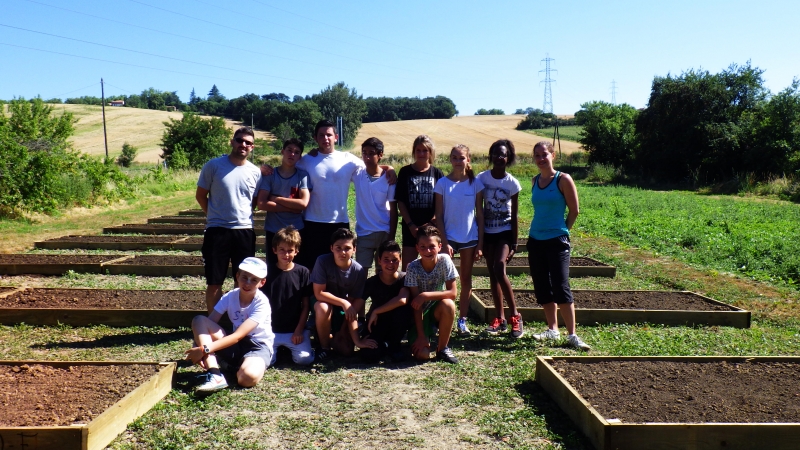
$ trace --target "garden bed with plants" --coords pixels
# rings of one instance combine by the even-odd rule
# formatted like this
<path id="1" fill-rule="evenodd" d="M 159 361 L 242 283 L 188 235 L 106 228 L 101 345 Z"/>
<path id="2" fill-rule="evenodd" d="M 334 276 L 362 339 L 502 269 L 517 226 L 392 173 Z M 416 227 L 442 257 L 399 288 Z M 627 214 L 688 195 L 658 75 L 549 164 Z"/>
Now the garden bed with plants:
<path id="1" fill-rule="evenodd" d="M 590 439 L 597 448 L 792 448 L 800 437 L 800 394 L 795 383 L 800 376 L 800 357 L 657 357 L 537 357 L 536 380 Z"/>
<path id="2" fill-rule="evenodd" d="M 130 256 L 117 254 L 118 255 L 59 255 L 37 254 L 0 254 L 0 274 L 10 275 L 29 274 L 60 275 L 71 271 L 83 273 L 101 273 L 104 264 L 123 259 L 130 258 Z"/>
<path id="3" fill-rule="evenodd" d="M 143 414 L 170 392 L 175 363 L 71 362 L 0 361 L 0 443 L 5 448 L 100 449 L 106 446 L 134 420 Z"/>
<path id="4" fill-rule="evenodd" d="M 749 328 L 752 313 L 692 292 L 684 291 L 649 291 L 573 290 L 577 323 L 585 325 L 612 323 L 654 323 L 666 325 L 713 325 Z M 544 321 L 544 311 L 537 302 L 534 290 L 515 290 L 514 295 L 518 309 L 524 321 Z M 474 289 L 470 305 L 471 310 L 482 320 L 488 323 L 497 316 L 490 289 Z M 506 305 L 506 316 L 509 311 Z"/>

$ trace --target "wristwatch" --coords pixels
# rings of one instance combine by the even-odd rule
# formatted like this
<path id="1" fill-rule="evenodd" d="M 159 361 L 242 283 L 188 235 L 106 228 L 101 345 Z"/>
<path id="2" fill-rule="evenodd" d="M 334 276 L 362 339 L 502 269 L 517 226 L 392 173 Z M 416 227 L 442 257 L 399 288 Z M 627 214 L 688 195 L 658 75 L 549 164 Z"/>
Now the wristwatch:
<path id="1" fill-rule="evenodd" d="M 202 347 L 203 347 L 203 351 L 205 354 L 209 354 L 211 353 L 210 350 L 207 345 L 204 344 Z"/>

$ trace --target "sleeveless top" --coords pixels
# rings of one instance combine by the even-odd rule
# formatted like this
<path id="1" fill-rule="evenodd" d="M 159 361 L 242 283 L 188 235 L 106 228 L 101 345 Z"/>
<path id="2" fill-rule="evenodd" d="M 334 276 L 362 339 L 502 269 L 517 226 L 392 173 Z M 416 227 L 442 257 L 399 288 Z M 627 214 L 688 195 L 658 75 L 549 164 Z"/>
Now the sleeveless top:
<path id="1" fill-rule="evenodd" d="M 546 187 L 542 188 L 539 187 L 539 175 L 536 176 L 533 181 L 531 201 L 534 209 L 534 215 L 530 227 L 529 236 L 537 240 L 546 240 L 565 235 L 569 236 L 569 231 L 566 226 L 565 214 L 566 210 L 566 202 L 564 197 L 558 187 L 558 183 L 562 172 L 557 171 L 554 177 Z"/>

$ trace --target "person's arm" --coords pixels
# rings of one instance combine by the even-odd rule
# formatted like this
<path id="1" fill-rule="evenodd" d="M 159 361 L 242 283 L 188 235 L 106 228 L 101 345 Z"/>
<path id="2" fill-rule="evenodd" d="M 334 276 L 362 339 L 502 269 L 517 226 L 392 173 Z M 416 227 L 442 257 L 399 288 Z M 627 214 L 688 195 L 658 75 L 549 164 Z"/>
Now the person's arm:
<path id="1" fill-rule="evenodd" d="M 478 229 L 478 242 L 476 248 L 474 252 L 474 260 L 477 261 L 481 258 L 483 254 L 482 250 L 483 246 L 484 233 L 484 229 L 483 200 L 483 191 L 479 191 L 476 196 L 475 209 L 476 218 Z"/>
<path id="2" fill-rule="evenodd" d="M 310 193 L 308 189 L 299 189 L 296 198 L 283 197 L 271 194 L 269 199 L 278 205 L 301 212 L 307 208 L 310 198 Z"/>
<path id="3" fill-rule="evenodd" d="M 397 182 L 397 175 L 393 167 L 389 165 L 379 165 L 380 168 L 384 171 L 387 181 L 389 185 L 395 185 Z"/>
<path id="4" fill-rule="evenodd" d="M 259 324 L 251 319 L 246 319 L 236 331 L 218 340 L 213 341 L 207 345 L 210 354 L 226 348 L 238 342 L 253 330 Z M 204 359 L 206 354 L 202 346 L 193 347 L 185 353 L 191 359 L 194 364 L 198 363 Z M 209 319 L 216 323 L 221 319 L 222 313 L 215 310 L 209 315 Z"/>
<path id="5" fill-rule="evenodd" d="M 412 354 L 417 354 L 424 349 L 429 349 L 430 344 L 425 334 L 423 319 L 423 311 L 422 306 L 425 302 L 417 302 L 417 298 L 419 297 L 419 287 L 414 286 L 409 287 L 410 297 L 414 299 L 412 303 L 412 309 L 414 317 L 415 326 L 417 331 L 417 337 L 411 346 Z"/>
<path id="6" fill-rule="evenodd" d="M 446 250 L 449 256 L 452 258 L 454 253 L 453 248 L 449 244 L 446 236 L 445 229 L 443 209 L 443 195 L 437 192 L 438 193 L 434 193 L 435 205 L 435 213 L 432 222 L 438 229 L 441 236 L 442 248 Z"/>
<path id="7" fill-rule="evenodd" d="M 325 291 L 326 288 L 326 284 L 313 283 L 314 296 L 317 300 L 336 306 L 340 306 L 345 312 L 346 318 L 348 321 L 357 318 L 357 313 L 350 302 L 348 300 L 335 296 L 329 292 Z"/>
<path id="8" fill-rule="evenodd" d="M 309 299 L 306 295 L 302 299 L 302 307 L 300 317 L 291 339 L 293 344 L 297 345 L 302 343 L 304 339 L 304 333 L 306 324 L 309 314 Z"/>
<path id="9" fill-rule="evenodd" d="M 208 200 L 209 190 L 198 186 L 196 190 L 196 200 L 199 205 L 206 215 L 208 212 Z"/>
<path id="10" fill-rule="evenodd" d="M 389 239 L 395 240 L 396 232 L 398 221 L 398 216 L 397 207 L 398 203 L 395 201 L 390 201 L 389 204 L 390 205 L 389 210 L 389 227 L 390 225 L 389 234 Z"/>
<path id="11" fill-rule="evenodd" d="M 273 174 L 275 169 L 270 165 L 265 163 L 261 163 L 263 164 L 260 167 L 260 171 L 263 177 L 264 176 L 269 176 Z"/>
<path id="12" fill-rule="evenodd" d="M 397 295 L 381 306 L 372 310 L 367 326 L 367 329 L 371 332 L 372 325 L 378 321 L 378 315 L 385 313 L 407 304 L 409 295 L 409 289 L 404 286 Z"/>
<path id="13" fill-rule="evenodd" d="M 432 291 L 420 293 L 413 298 L 412 307 L 416 304 L 422 305 L 426 302 L 437 301 L 447 299 L 451 299 L 453 300 L 457 298 L 457 292 L 455 279 L 445 281 L 445 290 L 441 291 Z"/>
<path id="14" fill-rule="evenodd" d="M 509 243 L 510 247 L 506 262 L 510 261 L 516 252 L 517 251 L 518 229 L 518 193 L 511 196 L 511 219 L 512 237 L 514 241 Z"/>
<path id="15" fill-rule="evenodd" d="M 418 227 L 414 223 L 411 218 L 407 205 L 402 201 L 398 201 L 397 205 L 401 218 L 408 228 L 412 235 L 416 238 Z"/>
<path id="16" fill-rule="evenodd" d="M 579 213 L 579 203 L 576 185 L 570 175 L 563 173 L 559 180 L 559 186 L 564 196 L 568 211 L 566 221 L 566 225 L 568 230 L 572 228 Z"/>

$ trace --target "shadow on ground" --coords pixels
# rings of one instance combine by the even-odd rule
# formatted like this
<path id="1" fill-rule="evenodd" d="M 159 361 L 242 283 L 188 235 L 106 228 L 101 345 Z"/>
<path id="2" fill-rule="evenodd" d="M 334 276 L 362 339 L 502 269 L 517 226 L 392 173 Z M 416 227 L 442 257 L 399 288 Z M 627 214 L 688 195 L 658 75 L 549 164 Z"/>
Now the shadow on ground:
<path id="1" fill-rule="evenodd" d="M 192 335 L 190 331 L 173 331 L 169 332 L 141 332 L 117 335 L 105 336 L 95 339 L 78 341 L 62 342 L 51 342 L 43 344 L 35 344 L 30 347 L 34 349 L 83 349 L 124 347 L 132 344 L 144 346 L 153 345 L 158 345 L 181 340 L 191 339 Z"/>
<path id="2" fill-rule="evenodd" d="M 586 437 L 581 434 L 567 414 L 563 412 L 542 388 L 539 384 L 532 380 L 528 380 L 517 384 L 515 388 L 525 403 L 534 413 L 543 417 L 548 430 L 556 436 L 565 449 L 586 450 L 591 450 L 593 447 Z"/>

